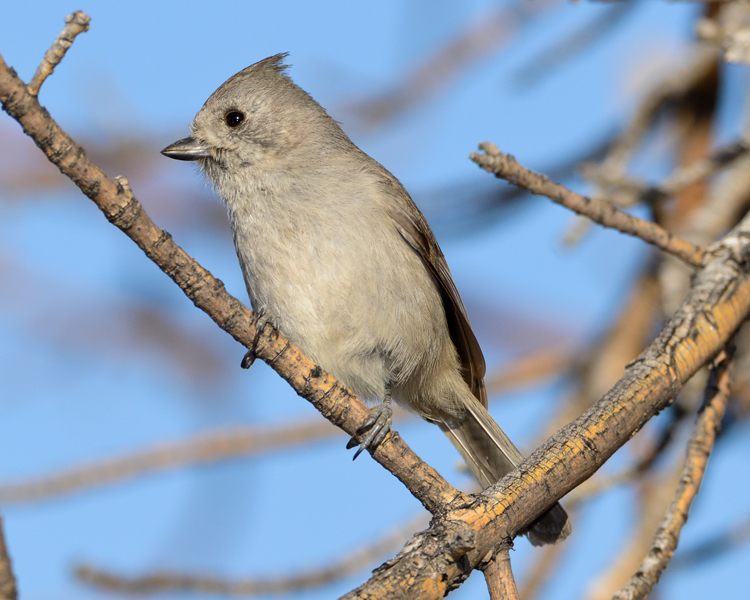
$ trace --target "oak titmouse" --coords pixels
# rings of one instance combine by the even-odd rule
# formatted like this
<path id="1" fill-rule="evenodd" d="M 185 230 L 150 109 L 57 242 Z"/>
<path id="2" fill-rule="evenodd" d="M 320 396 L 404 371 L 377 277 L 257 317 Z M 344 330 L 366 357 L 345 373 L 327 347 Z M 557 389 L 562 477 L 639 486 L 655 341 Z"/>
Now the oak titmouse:
<path id="1" fill-rule="evenodd" d="M 482 486 L 489 487 L 523 460 L 523 456 L 486 411 L 485 362 L 443 255 L 429 225 L 399 181 L 381 165 L 357 148 L 324 109 L 286 75 L 283 53 L 261 61 L 234 75 L 212 94 L 191 124 L 192 135 L 167 147 L 162 153 L 173 159 L 197 161 L 226 204 L 235 245 L 253 309 L 275 324 L 281 333 L 317 363 L 365 400 L 381 399 L 359 433 L 363 437 L 360 449 L 376 447 L 391 429 L 391 399 L 438 425 L 459 451 Z M 531 526 L 526 534 L 534 545 L 557 542 L 570 534 L 570 523 L 564 509 L 557 503 Z"/>

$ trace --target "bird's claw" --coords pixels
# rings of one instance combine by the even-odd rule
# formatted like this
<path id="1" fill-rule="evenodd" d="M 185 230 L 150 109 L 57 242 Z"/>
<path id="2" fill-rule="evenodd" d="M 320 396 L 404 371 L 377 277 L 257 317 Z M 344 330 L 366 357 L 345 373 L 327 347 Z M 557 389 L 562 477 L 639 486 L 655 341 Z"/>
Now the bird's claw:
<path id="1" fill-rule="evenodd" d="M 356 430 L 356 436 L 351 438 L 347 444 L 347 450 L 360 445 L 352 460 L 357 458 L 364 450 L 374 451 L 382 442 L 391 429 L 392 421 L 392 409 L 389 397 L 382 403 L 374 407 L 369 411 L 369 415 L 365 422 Z M 365 437 L 359 442 L 356 438 L 366 433 Z"/>
<path id="2" fill-rule="evenodd" d="M 271 317 L 266 315 L 266 310 L 261 308 L 257 312 L 256 332 L 250 348 L 244 356 L 241 362 L 241 367 L 244 369 L 249 369 L 254 363 L 257 357 L 256 352 L 257 345 L 261 334 L 266 325 L 272 321 Z M 277 336 L 279 333 L 280 317 L 276 316 L 273 321 Z"/>

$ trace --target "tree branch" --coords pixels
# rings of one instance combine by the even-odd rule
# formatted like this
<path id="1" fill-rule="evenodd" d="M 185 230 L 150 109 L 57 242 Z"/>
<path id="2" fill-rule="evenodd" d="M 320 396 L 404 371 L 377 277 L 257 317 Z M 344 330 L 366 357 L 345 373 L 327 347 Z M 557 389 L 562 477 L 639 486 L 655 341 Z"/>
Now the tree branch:
<path id="1" fill-rule="evenodd" d="M 490 600 L 519 600 L 518 592 L 512 571 L 510 562 L 509 551 L 506 549 L 493 557 L 484 569 L 484 573 L 489 593 Z"/>
<path id="2" fill-rule="evenodd" d="M 201 434 L 184 440 L 164 444 L 125 456 L 112 458 L 91 464 L 76 467 L 44 477 L 0 486 L 0 505 L 28 502 L 72 493 L 93 487 L 122 481 L 146 474 L 182 467 L 205 464 L 228 458 L 253 456 L 279 448 L 286 448 L 332 437 L 340 432 L 325 421 L 307 421 L 269 428 L 251 427 L 236 428 Z"/>
<path id="3" fill-rule="evenodd" d="M 483 143 L 478 146 L 485 154 L 472 152 L 470 158 L 482 168 L 499 178 L 504 179 L 513 185 L 526 189 L 537 195 L 542 195 L 565 207 L 602 225 L 639 238 L 681 259 L 692 266 L 699 267 L 704 259 L 705 251 L 697 246 L 675 236 L 656 224 L 633 216 L 618 209 L 611 204 L 582 196 L 547 178 L 523 167 L 513 156 L 502 153 L 493 143 Z"/>
<path id="4" fill-rule="evenodd" d="M 398 556 L 375 571 L 373 577 L 344 598 L 439 598 L 459 585 L 490 551 L 498 552 L 537 515 L 594 473 L 651 418 L 669 406 L 684 383 L 719 352 L 742 324 L 750 311 L 750 279 L 743 257 L 750 254 L 750 216 L 716 247 L 706 265 L 697 275 L 687 299 L 666 325 L 658 337 L 626 370 L 624 375 L 606 395 L 582 416 L 559 431 L 514 471 L 467 503 L 456 503 L 443 518 L 434 520 L 430 529 L 417 535 Z"/>
<path id="5" fill-rule="evenodd" d="M 84 565 L 76 567 L 75 574 L 79 579 L 100 589 L 123 593 L 151 593 L 173 591 L 186 591 L 245 596 L 260 595 L 277 595 L 317 588 L 361 571 L 382 557 L 398 550 L 408 539 L 415 529 L 424 527 L 426 520 L 423 512 L 372 543 L 348 553 L 342 558 L 323 567 L 285 576 L 237 580 L 232 580 L 215 576 L 203 576 L 192 574 L 165 572 L 157 572 L 142 576 L 129 578 Z"/>
<path id="6" fill-rule="evenodd" d="M 731 351 L 726 351 L 712 370 L 706 392 L 705 402 L 688 445 L 687 455 L 678 487 L 673 501 L 658 530 L 652 547 L 629 582 L 614 596 L 614 600 L 639 600 L 647 597 L 671 559 L 677 546 L 682 528 L 687 520 L 689 510 L 693 500 L 698 493 L 707 464 L 731 390 Z"/>
<path id="7" fill-rule="evenodd" d="M 52 72 L 62 59 L 77 35 L 88 30 L 90 26 L 90 17 L 81 11 L 76 11 L 68 16 L 65 21 L 66 25 L 63 30 L 58 36 L 44 56 L 28 87 L 29 93 L 34 96 L 38 95 L 41 86 L 46 79 Z"/>

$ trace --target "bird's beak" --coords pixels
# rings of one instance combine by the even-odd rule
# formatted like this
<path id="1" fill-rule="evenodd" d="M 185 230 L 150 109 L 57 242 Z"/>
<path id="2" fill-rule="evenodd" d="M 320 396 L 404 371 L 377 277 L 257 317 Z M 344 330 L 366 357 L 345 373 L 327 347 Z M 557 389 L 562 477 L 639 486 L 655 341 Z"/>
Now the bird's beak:
<path id="1" fill-rule="evenodd" d="M 176 142 L 170 145 L 161 151 L 162 154 L 173 159 L 187 161 L 193 161 L 211 157 L 209 145 L 193 137 L 187 137 Z"/>

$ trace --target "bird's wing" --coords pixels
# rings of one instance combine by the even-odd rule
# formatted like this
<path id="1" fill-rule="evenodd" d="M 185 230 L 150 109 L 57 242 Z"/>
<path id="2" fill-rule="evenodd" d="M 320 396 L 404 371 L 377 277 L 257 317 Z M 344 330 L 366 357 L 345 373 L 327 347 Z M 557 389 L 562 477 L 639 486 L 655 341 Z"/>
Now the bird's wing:
<path id="1" fill-rule="evenodd" d="M 480 347 L 474 335 L 463 303 L 454 282 L 443 254 L 425 218 L 402 187 L 406 200 L 399 198 L 401 202 L 386 209 L 403 239 L 420 255 L 426 267 L 433 277 L 441 294 L 450 334 L 461 361 L 463 377 L 473 394 L 482 405 L 487 406 L 487 397 L 484 379 L 486 368 L 485 361 Z"/>

